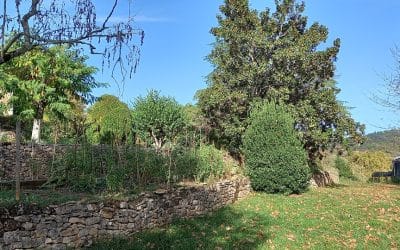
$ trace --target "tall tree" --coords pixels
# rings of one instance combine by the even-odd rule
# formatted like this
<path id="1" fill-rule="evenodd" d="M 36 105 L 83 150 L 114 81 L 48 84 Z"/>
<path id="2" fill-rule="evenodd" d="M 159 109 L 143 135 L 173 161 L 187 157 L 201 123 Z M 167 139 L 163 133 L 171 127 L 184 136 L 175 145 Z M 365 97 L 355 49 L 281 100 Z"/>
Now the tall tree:
<path id="1" fill-rule="evenodd" d="M 328 39 L 328 31 L 326 27 L 317 23 L 308 26 L 306 17 L 302 14 L 305 7 L 304 3 L 298 3 L 294 0 L 276 0 L 276 11 L 272 13 L 269 9 L 259 13 L 255 10 L 250 10 L 248 0 L 225 0 L 225 4 L 220 7 L 221 14 L 217 16 L 219 25 L 211 29 L 211 33 L 216 37 L 214 47 L 207 59 L 215 66 L 208 78 L 208 87 L 197 93 L 199 104 L 212 130 L 210 135 L 214 141 L 228 148 L 231 152 L 238 153 L 241 143 L 241 136 L 247 126 L 247 120 L 252 103 L 265 99 L 282 102 L 294 108 L 295 126 L 301 135 L 312 162 L 323 155 L 323 151 L 343 142 L 350 137 L 359 140 L 362 133 L 362 126 L 352 119 L 343 104 L 338 101 L 336 97 L 339 91 L 333 80 L 337 55 L 340 45 L 340 40 L 336 39 L 331 47 L 320 49 L 320 45 Z"/>
<path id="2" fill-rule="evenodd" d="M 94 80 L 92 74 L 96 73 L 96 68 L 87 66 L 85 62 L 87 58 L 79 55 L 78 51 L 66 49 L 64 46 L 56 46 L 47 50 L 35 49 L 17 58 L 14 58 L 10 63 L 1 65 L 5 73 L 13 76 L 18 79 L 18 83 L 6 81 L 0 81 L 0 88 L 5 93 L 12 93 L 16 96 L 23 96 L 28 99 L 29 107 L 25 107 L 25 112 L 30 110 L 34 118 L 32 133 L 32 141 L 37 143 L 40 139 L 40 134 L 43 117 L 45 110 L 62 115 L 67 113 L 74 103 L 74 99 L 79 99 L 86 103 L 92 102 L 95 98 L 91 93 L 92 89 L 102 85 Z"/>
<path id="3" fill-rule="evenodd" d="M 135 71 L 139 58 L 139 48 L 143 41 L 144 33 L 141 29 L 135 27 L 134 22 L 134 18 L 131 14 L 131 1 L 124 1 L 124 7 L 129 10 L 129 14 L 124 22 L 115 23 L 111 22 L 117 8 L 121 4 L 119 0 L 107 1 L 109 5 L 108 13 L 101 17 L 96 11 L 96 1 L 92 0 L 79 0 L 75 1 L 61 0 L 28 0 L 24 1 L 18 0 L 3 0 L 3 4 L 0 7 L 0 64 L 7 62 L 16 57 L 20 56 L 37 47 L 47 47 L 60 44 L 81 45 L 89 48 L 92 54 L 102 54 L 105 62 L 111 66 L 122 65 L 121 68 L 124 74 Z M 130 71 L 125 71 L 124 63 L 130 65 Z M 101 44 L 105 45 L 98 49 L 95 44 Z M 17 42 L 21 42 L 20 46 L 15 46 Z"/>

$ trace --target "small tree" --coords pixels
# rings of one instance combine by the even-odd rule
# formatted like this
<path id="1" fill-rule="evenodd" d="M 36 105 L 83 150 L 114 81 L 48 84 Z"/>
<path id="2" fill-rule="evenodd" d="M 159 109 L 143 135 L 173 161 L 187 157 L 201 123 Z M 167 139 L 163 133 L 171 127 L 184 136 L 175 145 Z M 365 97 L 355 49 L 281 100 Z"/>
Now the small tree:
<path id="1" fill-rule="evenodd" d="M 80 56 L 77 51 L 68 49 L 64 46 L 55 46 L 47 50 L 35 49 L 11 61 L 7 64 L 1 65 L 5 73 L 14 76 L 19 80 L 17 84 L 7 81 L 0 81 L 0 88 L 6 93 L 12 93 L 19 96 L 23 95 L 27 97 L 30 104 L 28 108 L 32 111 L 34 120 L 32 131 L 32 141 L 36 143 L 40 142 L 40 135 L 43 117 L 46 110 L 52 112 L 62 115 L 66 114 L 68 110 L 71 110 L 74 100 L 78 99 L 85 103 L 89 103 L 93 101 L 94 97 L 91 93 L 92 89 L 104 85 L 94 80 L 93 75 L 98 69 L 86 65 L 85 62 L 88 57 Z"/>
<path id="2" fill-rule="evenodd" d="M 102 95 L 99 99 L 88 111 L 87 123 L 88 127 L 86 133 L 90 142 L 96 144 L 101 143 L 120 144 L 126 141 L 131 133 L 132 127 L 132 120 L 129 108 L 126 104 L 120 101 L 117 97 L 110 95 Z"/>
<path id="3" fill-rule="evenodd" d="M 264 191 L 270 193 L 300 193 L 306 190 L 310 176 L 310 170 L 307 164 L 307 156 L 298 137 L 298 135 L 294 128 L 295 121 L 290 114 L 288 108 L 271 103 L 266 103 L 252 113 L 250 119 L 250 124 L 244 135 L 243 142 L 243 149 L 245 157 L 248 174 L 250 178 L 252 187 L 258 191 Z"/>
<path id="4" fill-rule="evenodd" d="M 185 126 L 185 119 L 182 107 L 173 98 L 161 96 L 159 92 L 154 90 L 148 92 L 147 97 L 139 97 L 134 101 L 133 108 L 133 122 L 135 131 L 141 139 L 148 142 L 152 142 L 157 151 L 161 149 L 167 141 L 172 142 L 176 136 Z"/>

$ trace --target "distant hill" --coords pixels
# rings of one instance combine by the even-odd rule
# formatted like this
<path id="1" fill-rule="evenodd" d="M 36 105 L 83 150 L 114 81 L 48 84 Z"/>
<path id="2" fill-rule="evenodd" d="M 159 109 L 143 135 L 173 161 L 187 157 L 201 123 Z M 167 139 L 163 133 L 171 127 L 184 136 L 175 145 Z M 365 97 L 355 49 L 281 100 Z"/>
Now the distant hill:
<path id="1" fill-rule="evenodd" d="M 393 156 L 399 156 L 400 154 L 400 130 L 396 129 L 392 129 L 394 130 L 389 130 L 385 131 L 377 132 L 366 135 L 366 141 L 362 145 L 354 147 L 353 150 L 357 150 L 366 151 L 364 150 L 382 151 L 386 152 L 392 155 Z"/>

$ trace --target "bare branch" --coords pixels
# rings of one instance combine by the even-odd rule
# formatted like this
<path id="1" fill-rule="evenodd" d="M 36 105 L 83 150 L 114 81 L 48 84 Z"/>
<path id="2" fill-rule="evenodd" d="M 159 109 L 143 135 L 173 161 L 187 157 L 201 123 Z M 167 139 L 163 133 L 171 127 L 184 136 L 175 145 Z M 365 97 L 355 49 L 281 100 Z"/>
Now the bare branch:
<path id="1" fill-rule="evenodd" d="M 102 25 L 102 28 L 105 29 L 107 24 L 109 20 L 113 14 L 118 3 L 118 0 L 115 0 L 114 3 L 114 4 L 111 10 L 105 20 Z"/>
<path id="2" fill-rule="evenodd" d="M 102 65 L 106 65 L 111 69 L 113 75 L 116 66 L 120 67 L 123 79 L 130 72 L 135 72 L 140 54 L 139 49 L 143 42 L 144 32 L 133 25 L 133 19 L 129 17 L 127 22 L 121 22 L 110 26 L 109 22 L 111 18 L 115 13 L 120 2 L 119 0 L 114 0 L 103 22 L 99 24 L 96 23 L 97 12 L 95 11 L 94 0 L 77 0 L 73 1 L 65 0 L 35 0 L 27 1 L 15 0 L 15 11 L 9 13 L 16 13 L 14 18 L 3 15 L 2 26 L 3 30 L 3 43 L 1 44 L 0 59 L 0 64 L 5 63 L 13 58 L 21 55 L 38 46 L 45 48 L 53 45 L 66 44 L 87 47 L 92 54 L 100 54 L 104 57 Z M 99 43 L 101 51 L 99 51 L 95 43 Z M 126 70 L 125 64 L 129 66 L 131 70 Z M 20 13 L 22 10 L 27 10 L 26 13 Z M 8 23 L 12 24 L 12 28 L 7 26 Z M 4 12 L 9 11 L 4 8 Z"/>
<path id="3" fill-rule="evenodd" d="M 383 76 L 383 80 L 385 81 L 384 87 L 384 91 L 378 91 L 378 93 L 373 94 L 371 99 L 378 104 L 382 106 L 390 109 L 394 111 L 400 111 L 400 48 L 398 47 L 393 48 L 391 51 L 396 64 L 392 74 Z"/>
<path id="4" fill-rule="evenodd" d="M 24 15 L 21 20 L 21 24 L 23 28 L 23 32 L 25 37 L 25 41 L 24 42 L 27 47 L 31 42 L 30 39 L 31 33 L 30 35 L 29 19 L 34 16 L 38 14 L 37 7 L 38 5 L 40 0 L 32 0 L 31 6 L 29 12 Z"/>

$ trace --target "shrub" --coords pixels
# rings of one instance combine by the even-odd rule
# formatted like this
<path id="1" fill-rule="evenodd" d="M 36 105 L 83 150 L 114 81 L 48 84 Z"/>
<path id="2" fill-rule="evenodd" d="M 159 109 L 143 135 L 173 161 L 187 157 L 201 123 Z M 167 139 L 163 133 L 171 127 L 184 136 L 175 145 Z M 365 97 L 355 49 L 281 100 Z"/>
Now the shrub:
<path id="1" fill-rule="evenodd" d="M 132 119 L 130 111 L 127 105 L 119 100 L 117 97 L 110 95 L 104 95 L 99 98 L 100 99 L 89 108 L 87 120 L 88 127 L 86 131 L 86 135 L 90 143 L 97 144 L 101 143 L 110 144 L 121 144 L 127 141 L 131 135 L 132 129 Z"/>
<path id="2" fill-rule="evenodd" d="M 294 120 L 291 116 L 289 111 L 286 107 L 278 105 L 274 103 L 266 103 L 259 108 L 255 109 L 250 118 L 250 124 L 244 135 L 243 142 L 243 150 L 246 162 L 247 172 L 250 178 L 253 189 L 259 191 L 264 191 L 270 193 L 283 193 L 287 194 L 294 193 L 300 193 L 306 190 L 310 176 L 310 170 L 307 164 L 307 156 L 305 152 L 294 128 Z"/>
<path id="3" fill-rule="evenodd" d="M 171 156 L 171 161 L 173 169 L 173 175 L 172 177 L 174 182 L 176 182 L 182 180 L 193 180 L 196 175 L 198 162 L 198 158 L 196 152 L 197 151 L 193 148 L 190 149 L 182 147 L 178 147 L 172 151 Z"/>
<path id="4" fill-rule="evenodd" d="M 380 171 L 390 171 L 392 168 L 392 159 L 391 155 L 385 152 L 381 151 L 355 151 L 350 154 L 348 158 L 353 172 L 358 178 L 365 181 L 370 179 L 373 172 Z"/>
<path id="5" fill-rule="evenodd" d="M 138 188 L 145 188 L 151 186 L 175 183 L 184 180 L 211 181 L 220 179 L 226 174 L 234 168 L 233 163 L 224 161 L 224 151 L 219 150 L 211 145 L 202 145 L 198 148 L 175 147 L 169 152 L 161 152 L 151 148 L 147 148 L 135 145 L 124 146 L 98 145 L 83 144 L 70 147 L 66 152 L 56 157 L 49 178 L 48 185 L 68 187 L 76 191 L 95 192 L 114 192 L 127 191 Z"/>
<path id="6" fill-rule="evenodd" d="M 165 183 L 167 179 L 167 164 L 168 160 L 166 157 L 150 148 L 147 148 L 135 145 L 130 147 L 126 150 L 125 154 L 127 158 L 127 166 L 126 168 L 129 173 L 131 181 L 142 187 L 146 186 L 150 184 L 161 183 Z"/>
<path id="7" fill-rule="evenodd" d="M 354 177 L 353 173 L 347 160 L 342 157 L 338 156 L 336 156 L 334 164 L 335 164 L 335 168 L 337 168 L 339 172 L 339 176 L 342 177 L 346 178 L 353 179 Z"/>
<path id="8" fill-rule="evenodd" d="M 116 192 L 133 189 L 139 186 L 145 186 L 150 183 L 163 181 L 166 174 L 162 173 L 164 169 L 164 159 L 153 151 L 138 147 L 113 147 L 109 145 L 96 145 L 84 144 L 82 145 L 72 146 L 63 154 L 58 156 L 54 162 L 48 183 L 49 185 L 62 186 L 70 188 L 75 191 L 94 192 Z"/>
<path id="9" fill-rule="evenodd" d="M 219 150 L 213 145 L 200 145 L 200 146 L 197 152 L 197 160 L 198 158 L 197 168 L 195 176 L 195 180 L 199 181 L 214 180 L 219 179 L 223 176 L 224 172 L 224 168 L 223 151 Z"/>

